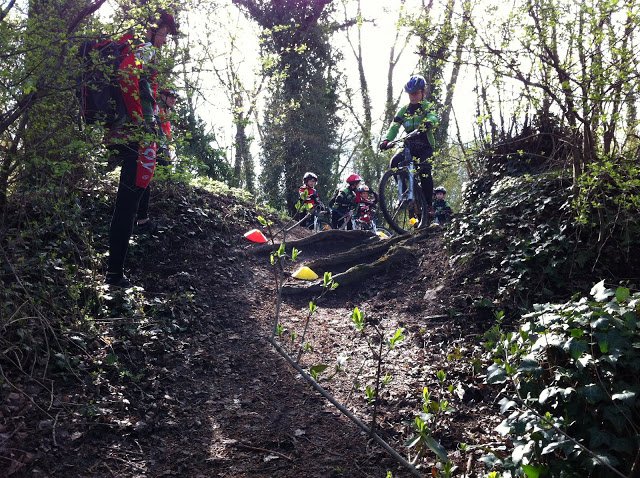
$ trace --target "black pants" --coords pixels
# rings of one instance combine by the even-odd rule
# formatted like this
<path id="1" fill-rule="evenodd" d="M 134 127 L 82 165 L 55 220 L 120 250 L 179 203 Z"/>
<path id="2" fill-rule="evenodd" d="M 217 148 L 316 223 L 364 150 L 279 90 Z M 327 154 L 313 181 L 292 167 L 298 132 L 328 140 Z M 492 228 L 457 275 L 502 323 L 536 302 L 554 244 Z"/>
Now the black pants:
<path id="1" fill-rule="evenodd" d="M 149 207 L 150 197 L 151 183 L 144 191 L 140 201 L 139 206 L 137 211 L 136 220 L 142 220 L 148 218 L 148 211 Z"/>
<path id="2" fill-rule="evenodd" d="M 429 159 L 433 154 L 433 150 L 428 142 L 420 142 L 404 147 L 408 147 L 414 162 L 415 167 L 420 180 L 420 184 L 427 206 L 431 209 L 433 198 L 433 189 L 432 166 Z M 389 168 L 396 168 L 405 161 L 405 150 L 403 149 L 393 156 L 390 162 Z"/>
<path id="3" fill-rule="evenodd" d="M 110 148 L 114 158 L 119 158 L 122 166 L 116 201 L 109 231 L 109 253 L 107 273 L 116 276 L 123 276 L 124 264 L 129 242 L 133 229 L 136 216 L 141 199 L 148 189 L 135 186 L 138 152 L 138 143 L 131 143 L 126 145 L 117 145 Z"/>

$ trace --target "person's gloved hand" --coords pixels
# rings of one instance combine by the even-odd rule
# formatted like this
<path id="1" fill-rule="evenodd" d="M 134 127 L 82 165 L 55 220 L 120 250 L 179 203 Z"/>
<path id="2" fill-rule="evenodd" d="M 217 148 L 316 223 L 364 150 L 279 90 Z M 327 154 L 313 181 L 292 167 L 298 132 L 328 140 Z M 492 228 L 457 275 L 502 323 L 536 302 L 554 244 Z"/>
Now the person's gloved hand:
<path id="1" fill-rule="evenodd" d="M 389 140 L 385 139 L 379 145 L 379 149 L 382 150 L 386 150 L 390 148 L 389 144 Z"/>

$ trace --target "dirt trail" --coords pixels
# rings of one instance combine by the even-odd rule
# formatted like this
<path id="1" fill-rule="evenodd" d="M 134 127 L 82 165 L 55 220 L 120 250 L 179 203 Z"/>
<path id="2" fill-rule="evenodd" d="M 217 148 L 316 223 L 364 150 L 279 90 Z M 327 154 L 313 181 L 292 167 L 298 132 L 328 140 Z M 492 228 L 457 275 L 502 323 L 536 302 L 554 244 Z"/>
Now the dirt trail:
<path id="1" fill-rule="evenodd" d="M 271 333 L 274 296 L 272 275 L 267 258 L 249 254 L 241 233 L 255 223 L 255 213 L 235 201 L 213 197 L 191 199 L 173 211 L 171 196 L 155 211 L 164 227 L 151 237 L 140 237 L 132 252 L 132 266 L 143 280 L 142 299 L 148 312 L 144 323 L 115 316 L 109 336 L 102 336 L 108 352 L 118 359 L 79 382 L 72 380 L 56 385 L 55 422 L 45 420 L 26 402 L 22 411 L 34 432 L 14 444 L 25 453 L 25 466 L 15 468 L 11 476 L 164 477 L 385 477 L 390 470 L 394 477 L 411 476 L 307 384 L 276 352 L 264 338 Z M 403 442 L 411 435 L 407 424 L 419 410 L 424 385 L 454 405 L 433 432 L 458 464 L 467 459 L 455 450 L 460 441 L 475 444 L 489 440 L 485 433 L 497 422 L 490 392 L 481 385 L 481 379 L 464 360 L 477 352 L 477 337 L 484 325 L 467 318 L 442 319 L 458 306 L 441 274 L 448 268 L 439 233 L 431 233 L 414 246 L 414 253 L 399 267 L 354 287 L 335 290 L 320 302 L 308 334 L 309 349 L 300 361 L 305 368 L 321 362 L 333 367 L 338 356 L 346 362 L 345 370 L 328 382 L 322 375 L 319 382 L 367 423 L 372 411 L 364 396 L 364 386 L 371 382 L 374 363 L 360 334 L 352 327 L 349 316 L 356 305 L 387 334 L 403 326 L 406 339 L 385 359 L 385 370 L 392 380 L 380 393 L 378 433 L 404 455 Z M 303 327 L 309 297 L 286 298 L 281 320 L 288 333 Z M 434 372 L 444 368 L 453 393 L 438 387 Z M 223 219 L 230 214 L 246 216 L 230 228 Z M 323 255 L 322 249 L 307 250 L 300 256 L 306 260 Z M 113 302 L 127 301 L 116 293 Z M 42 390 L 36 400 L 47 401 Z M 283 335 L 282 344 L 293 350 Z M 456 295 L 464 306 L 466 298 Z"/>

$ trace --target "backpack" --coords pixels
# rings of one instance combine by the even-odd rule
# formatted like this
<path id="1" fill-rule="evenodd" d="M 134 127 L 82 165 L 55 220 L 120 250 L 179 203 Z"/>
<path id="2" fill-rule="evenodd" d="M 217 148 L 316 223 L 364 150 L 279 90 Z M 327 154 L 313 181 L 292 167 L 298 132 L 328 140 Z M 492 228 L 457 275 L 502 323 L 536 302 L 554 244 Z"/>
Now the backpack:
<path id="1" fill-rule="evenodd" d="M 80 115 L 86 124 L 93 124 L 100 122 L 109 127 L 126 118 L 127 112 L 118 80 L 118 68 L 130 50 L 128 39 L 126 36 L 119 40 L 105 39 L 99 39 L 86 41 L 81 44 L 78 54 L 82 73 L 78 79 L 77 94 L 80 105 Z"/>

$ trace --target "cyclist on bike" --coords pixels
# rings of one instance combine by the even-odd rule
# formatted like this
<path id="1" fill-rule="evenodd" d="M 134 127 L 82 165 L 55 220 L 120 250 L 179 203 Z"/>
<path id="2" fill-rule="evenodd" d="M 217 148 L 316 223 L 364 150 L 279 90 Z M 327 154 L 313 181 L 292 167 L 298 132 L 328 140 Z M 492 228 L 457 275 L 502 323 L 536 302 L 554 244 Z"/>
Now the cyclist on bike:
<path id="1" fill-rule="evenodd" d="M 332 219 L 332 225 L 334 229 L 339 229 L 344 225 L 345 221 L 349 221 L 347 224 L 347 229 L 353 229 L 350 221 L 349 212 L 356 208 L 356 190 L 362 179 L 359 175 L 354 173 L 348 176 L 346 180 L 347 186 L 340 190 L 333 200 Z"/>
<path id="2" fill-rule="evenodd" d="M 446 224 L 450 219 L 452 212 L 450 207 L 445 198 L 447 191 L 442 185 L 434 189 L 434 195 L 435 197 L 433 203 L 434 215 L 436 222 L 442 225 Z"/>
<path id="3" fill-rule="evenodd" d="M 298 191 L 299 193 L 300 203 L 305 206 L 298 212 L 297 216 L 301 217 L 306 215 L 318 206 L 322 204 L 319 198 L 316 188 L 318 177 L 314 172 L 306 172 L 303 177 L 303 182 Z M 313 228 L 313 217 L 309 217 L 304 222 L 303 227 Z"/>
<path id="4" fill-rule="evenodd" d="M 404 106 L 397 112 L 384 140 L 380 143 L 379 148 L 385 150 L 390 148 L 390 142 L 395 140 L 401 125 L 407 134 L 417 130 L 416 136 L 409 139 L 405 142 L 405 147 L 409 149 L 421 179 L 421 185 L 427 206 L 431 210 L 433 191 L 433 181 L 431 173 L 432 166 L 429 159 L 433 154 L 435 146 L 435 140 L 433 132 L 440 121 L 434 109 L 434 105 L 426 99 L 426 81 L 422 75 L 413 75 L 403 88 L 409 97 L 409 104 Z M 390 168 L 396 168 L 404 160 L 404 150 L 399 152 L 391 159 Z"/>

